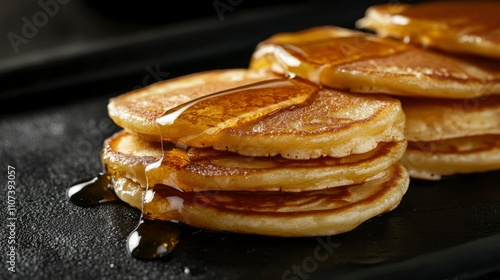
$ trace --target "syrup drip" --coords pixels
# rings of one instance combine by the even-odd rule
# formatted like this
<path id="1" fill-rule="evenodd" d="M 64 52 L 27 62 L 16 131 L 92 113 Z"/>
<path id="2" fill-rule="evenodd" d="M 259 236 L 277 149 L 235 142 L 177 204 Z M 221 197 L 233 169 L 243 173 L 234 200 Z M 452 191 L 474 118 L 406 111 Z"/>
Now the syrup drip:
<path id="1" fill-rule="evenodd" d="M 86 207 L 94 206 L 105 203 L 110 202 L 117 201 L 118 198 L 110 186 L 110 176 L 104 173 L 100 173 L 100 174 L 92 179 L 79 182 L 72 186 L 67 190 L 67 194 L 71 202 L 79 206 Z"/>
<path id="2" fill-rule="evenodd" d="M 127 249 L 130 255 L 138 259 L 149 260 L 160 258 L 169 254 L 174 249 L 180 238 L 181 230 L 180 225 L 172 221 L 161 221 L 153 219 L 146 215 L 145 208 L 147 204 L 152 198 L 147 196 L 155 193 L 149 187 L 148 172 L 155 169 L 159 168 L 164 160 L 165 144 L 163 140 L 163 136 L 160 129 L 160 143 L 162 152 L 160 158 L 156 161 L 147 165 L 145 169 L 146 179 L 146 188 L 142 197 L 141 216 L 137 226 L 129 235 L 127 239 Z M 170 120 L 173 122 L 183 111 L 192 105 L 186 105 L 183 109 L 179 109 Z M 159 117 L 156 121 L 158 128 L 162 123 Z M 188 104 L 192 104 L 194 102 L 188 102 Z"/>
<path id="3" fill-rule="evenodd" d="M 163 257 L 171 252 L 179 241 L 181 232 L 180 224 L 173 221 L 163 221 L 152 219 L 146 214 L 145 209 L 147 203 L 151 201 L 153 197 L 151 195 L 155 193 L 149 190 L 149 186 L 147 172 L 159 167 L 163 161 L 164 147 L 163 141 L 161 141 L 162 156 L 159 160 L 147 165 L 146 168 L 146 189 L 142 198 L 141 216 L 137 226 L 129 235 L 127 239 L 127 251 L 135 258 L 147 260 L 151 260 Z"/>
<path id="4" fill-rule="evenodd" d="M 181 228 L 178 223 L 170 222 L 166 222 L 146 219 L 142 216 L 138 225 L 128 237 L 127 246 L 128 252 L 133 256 L 139 259 L 152 260 L 162 257 L 170 253 L 175 247 L 179 240 L 181 232 Z"/>
<path id="5" fill-rule="evenodd" d="M 128 252 L 134 257 L 139 259 L 150 260 L 162 257 L 170 253 L 178 242 L 181 231 L 180 223 L 160 221 L 146 219 L 141 215 L 140 221 L 135 229 L 128 235 L 127 246 Z M 84 207 L 95 206 L 115 201 L 120 201 L 110 186 L 110 176 L 105 173 L 100 173 L 99 175 L 89 180 L 79 182 L 68 188 L 67 192 L 70 202 L 76 205 Z"/>

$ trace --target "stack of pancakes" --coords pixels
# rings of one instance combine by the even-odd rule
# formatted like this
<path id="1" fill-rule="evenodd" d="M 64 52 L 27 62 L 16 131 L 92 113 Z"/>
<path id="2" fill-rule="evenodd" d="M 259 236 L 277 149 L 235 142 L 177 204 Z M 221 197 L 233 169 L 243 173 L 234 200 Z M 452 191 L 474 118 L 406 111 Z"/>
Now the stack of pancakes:
<path id="1" fill-rule="evenodd" d="M 435 1 L 417 4 L 377 5 L 367 9 L 365 17 L 356 22 L 359 27 L 375 31 L 378 36 L 400 40 L 410 44 L 445 54 L 453 58 L 469 73 L 465 75 L 450 75 L 450 80 L 454 78 L 458 82 L 449 93 L 439 99 L 419 98 L 402 99 L 403 107 L 407 116 L 406 137 L 410 142 L 404 162 L 414 177 L 426 179 L 439 179 L 444 175 L 487 171 L 500 169 L 500 18 L 497 14 L 500 10 L 500 1 Z M 462 88 L 467 91 L 464 95 L 456 93 Z M 475 80 L 482 84 L 474 84 Z"/>
<path id="2" fill-rule="evenodd" d="M 240 69 L 217 69 L 173 78 L 112 98 L 108 105 L 108 113 L 112 120 L 123 129 L 106 140 L 101 155 L 105 169 L 111 179 L 113 189 L 120 199 L 141 210 L 147 219 L 173 221 L 204 229 L 276 236 L 315 236 L 336 234 L 352 230 L 364 221 L 396 208 L 409 186 L 409 175 L 400 161 L 407 147 L 404 131 L 405 116 L 399 100 L 385 95 L 357 94 L 320 86 L 298 77 L 287 77 L 268 70 Z"/>
<path id="3" fill-rule="evenodd" d="M 253 53 L 249 69 L 268 69 L 278 74 L 291 77 L 300 77 L 322 86 L 364 94 L 385 94 L 400 100 L 406 117 L 405 136 L 409 144 L 401 161 L 413 179 L 438 180 L 447 175 L 487 171 L 500 169 L 500 63 L 498 59 L 500 18 L 495 13 L 500 10 L 500 2 L 482 2 L 471 1 L 458 4 L 454 2 L 432 2 L 410 5 L 382 5 L 370 7 L 365 16 L 357 22 L 360 28 L 373 28 L 378 34 L 367 33 L 334 26 L 319 26 L 300 31 L 276 34 L 260 43 Z"/>

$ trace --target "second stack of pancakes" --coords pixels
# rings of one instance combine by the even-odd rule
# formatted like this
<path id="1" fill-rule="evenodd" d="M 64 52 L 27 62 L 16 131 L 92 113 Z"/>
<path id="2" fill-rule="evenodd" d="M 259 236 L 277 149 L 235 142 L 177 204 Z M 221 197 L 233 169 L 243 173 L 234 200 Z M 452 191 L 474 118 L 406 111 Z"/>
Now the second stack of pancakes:
<path id="1" fill-rule="evenodd" d="M 376 30 L 378 34 L 374 34 L 333 26 L 320 26 L 293 32 L 276 34 L 260 43 L 254 52 L 250 65 L 250 69 L 269 69 L 286 76 L 301 77 L 323 86 L 365 94 L 385 94 L 400 100 L 406 117 L 405 136 L 408 141 L 408 146 L 402 161 L 413 179 L 437 180 L 455 174 L 500 170 L 500 63 L 498 59 L 500 44 L 497 30 L 500 26 L 500 20 L 494 12 L 500 10 L 500 3 L 470 1 L 459 5 L 450 1 L 408 5 L 382 5 L 369 8 L 366 17 L 357 22 L 360 27 Z M 465 38 L 474 38 L 474 46 Z M 435 42 L 444 43 L 441 49 Z"/>

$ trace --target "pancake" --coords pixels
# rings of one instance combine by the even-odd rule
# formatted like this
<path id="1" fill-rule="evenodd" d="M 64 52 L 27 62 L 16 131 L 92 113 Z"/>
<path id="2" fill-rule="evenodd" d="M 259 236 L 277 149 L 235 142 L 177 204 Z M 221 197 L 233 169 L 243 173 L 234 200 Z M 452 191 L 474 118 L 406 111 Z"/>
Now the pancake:
<path id="1" fill-rule="evenodd" d="M 224 151 L 218 151 L 208 148 L 191 148 L 186 150 L 170 146 L 164 148 L 163 153 L 160 143 L 150 142 L 125 131 L 120 131 L 106 139 L 101 157 L 107 173 L 130 179 L 144 187 L 148 185 L 152 187 L 158 184 L 164 184 L 185 191 L 233 190 L 260 191 L 287 191 L 296 192 L 348 185 L 365 182 L 383 176 L 388 168 L 397 162 L 402 156 L 406 147 L 406 141 L 396 142 L 381 142 L 375 149 L 364 154 L 355 155 L 339 158 L 326 157 L 309 160 L 293 160 L 280 157 L 255 157 L 251 158 Z M 148 170 L 146 180 L 146 168 L 161 159 L 161 165 Z"/>
<path id="2" fill-rule="evenodd" d="M 108 107 L 109 115 L 117 125 L 150 141 L 166 141 L 171 142 L 182 148 L 189 147 L 203 148 L 212 147 L 217 150 L 225 150 L 247 156 L 280 156 L 293 159 L 307 159 L 325 156 L 340 157 L 367 152 L 377 147 L 379 142 L 404 141 L 404 117 L 399 100 L 384 95 L 372 95 L 352 94 L 318 86 L 299 78 L 295 79 L 281 76 L 277 80 L 275 75 L 261 70 L 240 70 L 229 69 L 203 72 L 169 80 L 110 99 Z M 233 82 L 227 82 L 228 77 L 234 80 L 235 70 L 238 74 L 238 83 L 247 85 L 239 87 Z M 259 77 L 250 79 L 245 77 Z"/>
<path id="3" fill-rule="evenodd" d="M 496 170 L 500 169 L 500 135 L 478 135 L 473 136 L 450 139 L 439 141 L 415 142 L 408 142 L 408 147 L 401 161 L 408 171 L 411 178 L 429 180 L 440 180 L 444 176 L 458 174 L 463 174 Z"/>
<path id="4" fill-rule="evenodd" d="M 189 101 L 196 100 L 210 94 L 262 81 L 279 79 L 282 77 L 267 71 L 250 71 L 246 69 L 227 69 L 194 73 L 179 77 L 154 83 L 146 87 L 135 90 L 110 99 L 107 107 L 109 116 L 117 125 L 156 141 L 161 141 L 160 125 L 157 121 L 170 109 L 181 106 Z M 302 102 L 308 98 L 316 89 L 311 87 L 309 91 L 295 91 L 296 95 L 286 95 L 282 96 L 283 103 L 277 104 L 281 100 L 275 100 L 266 107 L 264 103 L 259 112 L 249 111 L 247 118 L 252 119 L 260 114 L 277 110 L 282 106 L 287 107 Z M 200 133 L 200 131 L 207 130 L 207 126 L 216 124 L 220 126 L 231 125 L 237 116 L 228 117 L 227 123 L 219 124 L 215 118 L 220 115 L 220 109 L 212 104 L 207 104 L 213 106 L 212 110 L 207 113 L 208 125 L 203 123 L 191 123 L 190 133 Z M 259 97 L 264 97 L 270 94 L 269 90 Z M 179 129 L 190 128 L 183 123 Z M 170 130 L 165 136 L 173 137 Z M 221 97 L 215 101 L 221 101 Z M 213 119 L 209 119 L 211 114 Z"/>
<path id="5" fill-rule="evenodd" d="M 380 4 L 369 7 L 366 11 L 365 16 L 356 22 L 356 27 L 375 31 L 379 36 L 396 38 L 406 42 L 420 45 L 424 47 L 440 49 L 447 52 L 477 55 L 496 59 L 500 59 L 500 18 L 498 14 L 500 10 L 500 2 L 496 1 L 430 1 L 422 3 L 402 4 Z"/>
<path id="6" fill-rule="evenodd" d="M 220 134 L 220 138 L 224 140 L 223 144 L 215 145 L 214 149 L 224 149 L 244 155 L 251 156 L 268 156 L 280 155 L 285 158 L 296 159 L 318 158 L 323 156 L 338 157 L 365 153 L 373 149 L 381 142 L 403 141 L 405 117 L 398 100 L 386 96 L 378 95 L 368 96 L 360 94 L 347 93 L 323 87 L 307 106 L 299 106 L 266 116 L 256 121 L 225 129 Z"/>
<path id="7" fill-rule="evenodd" d="M 174 188 L 159 184 L 145 193 L 144 188 L 132 180 L 121 176 L 113 177 L 113 188 L 118 197 L 123 201 L 138 209 L 142 210 L 145 216 L 152 220 L 174 221 L 196 227 L 211 230 L 284 237 L 319 236 L 337 234 L 352 230 L 362 223 L 376 216 L 392 210 L 398 206 L 407 190 L 409 183 L 408 175 L 402 164 L 396 163 L 388 169 L 386 174 L 382 177 L 365 183 L 321 190 L 302 192 L 240 192 L 236 191 L 196 192 L 180 192 Z M 142 199 L 143 195 L 148 198 L 143 208 Z"/>
<path id="8" fill-rule="evenodd" d="M 313 27 L 295 32 L 278 33 L 260 42 L 255 49 L 249 63 L 249 69 L 267 69 L 286 76 L 303 78 L 320 85 L 363 93 L 381 93 L 398 96 L 465 99 L 496 94 L 500 94 L 500 64 L 496 61 L 465 58 L 422 48 L 399 41 L 380 37 L 376 35 L 329 25 Z"/>
<path id="9" fill-rule="evenodd" d="M 485 96 L 485 97 L 469 99 L 439 99 L 413 98 L 400 98 L 406 116 L 405 131 L 405 136 L 408 141 L 436 141 L 453 138 L 487 134 L 500 134 L 500 96 Z"/>

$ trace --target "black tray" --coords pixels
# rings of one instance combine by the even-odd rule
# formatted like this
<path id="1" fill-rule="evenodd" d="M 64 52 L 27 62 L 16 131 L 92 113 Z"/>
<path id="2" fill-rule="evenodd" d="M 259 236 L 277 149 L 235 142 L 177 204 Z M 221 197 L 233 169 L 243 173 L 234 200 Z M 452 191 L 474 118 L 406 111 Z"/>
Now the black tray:
<path id="1" fill-rule="evenodd" d="M 175 250 L 165 258 L 153 261 L 137 260 L 128 254 L 125 244 L 129 234 L 136 226 L 140 217 L 140 212 L 121 203 L 112 203 L 86 208 L 70 204 L 65 191 L 73 183 L 96 176 L 102 169 L 99 154 L 104 139 L 120 129 L 107 117 L 106 106 L 109 98 L 142 85 L 147 73 L 146 66 L 156 67 L 168 73 L 168 78 L 202 70 L 232 67 L 245 67 L 253 47 L 262 39 L 275 32 L 293 30 L 320 24 L 331 24 L 352 27 L 355 19 L 362 15 L 365 7 L 351 5 L 341 11 L 339 3 L 309 2 L 290 6 L 273 17 L 267 17 L 268 9 L 257 9 L 242 15 L 237 20 L 202 28 L 205 38 L 215 38 L 207 44 L 202 44 L 198 29 L 190 29 L 181 24 L 177 27 L 187 31 L 181 36 L 165 32 L 150 40 L 138 40 L 134 45 L 115 47 L 118 56 L 112 56 L 113 51 L 104 49 L 98 52 L 71 56 L 62 61 L 48 61 L 36 69 L 28 66 L 19 68 L 36 73 L 41 72 L 54 83 L 25 84 L 19 87 L 10 84 L 10 95 L 1 100 L 2 116 L 0 120 L 2 181 L 3 209 L 0 214 L 3 225 L 1 249 L 2 259 L 1 279 L 497 279 L 500 271 L 500 171 L 452 176 L 437 182 L 412 180 L 409 190 L 399 207 L 391 212 L 368 220 L 353 231 L 335 236 L 312 238 L 278 238 L 215 232 L 186 228 Z M 90 65 L 109 55 L 110 64 L 97 64 L 93 70 L 100 72 L 99 66 L 108 70 L 107 75 L 88 75 L 77 78 L 63 68 L 75 65 Z M 136 54 L 127 71 L 119 72 L 116 62 L 132 53 Z M 8 165 L 15 169 L 15 193 L 8 193 Z M 143 55 L 154 42 L 172 47 L 162 54 L 157 44 L 148 55 Z M 15 251 L 15 274 L 9 271 L 9 251 Z M 26 100 L 36 100 L 36 106 L 26 106 Z M 65 93 L 63 99 L 54 96 Z M 7 211 L 10 204 L 13 216 Z M 59 74 L 62 82 L 56 82 Z M 14 75 L 14 70 L 5 75 Z"/>

